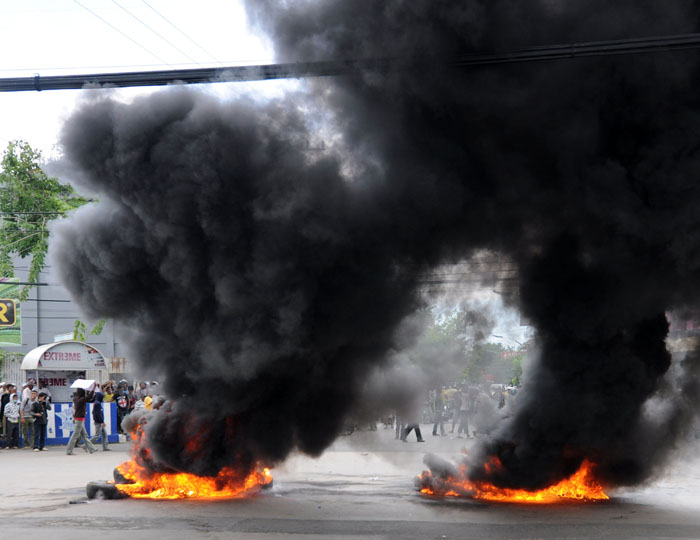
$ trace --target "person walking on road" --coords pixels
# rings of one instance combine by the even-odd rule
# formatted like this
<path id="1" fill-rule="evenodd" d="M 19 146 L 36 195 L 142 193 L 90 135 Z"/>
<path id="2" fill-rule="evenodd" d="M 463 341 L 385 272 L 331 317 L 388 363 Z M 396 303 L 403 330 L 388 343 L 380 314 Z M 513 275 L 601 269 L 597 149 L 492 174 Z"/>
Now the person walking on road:
<path id="1" fill-rule="evenodd" d="M 100 392 L 95 392 L 95 401 L 92 408 L 92 413 L 93 423 L 95 427 L 95 431 L 91 441 L 95 445 L 101 437 L 102 443 L 103 451 L 109 451 L 108 444 L 108 436 L 104 420 L 103 403 L 103 394 Z"/>
<path id="2" fill-rule="evenodd" d="M 412 423 L 405 426 L 403 430 L 400 438 L 403 442 L 407 442 L 407 437 L 412 430 L 414 430 L 417 438 L 417 442 L 426 442 L 422 437 L 420 427 L 418 423 Z"/>
<path id="3" fill-rule="evenodd" d="M 94 400 L 94 390 L 86 393 L 84 389 L 78 388 L 73 399 L 74 409 L 74 430 L 67 447 L 66 452 L 67 455 L 74 455 L 73 450 L 76 444 L 82 436 L 84 440 L 87 451 L 91 454 L 95 452 L 96 448 L 90 440 L 84 426 L 85 423 L 86 409 L 87 402 Z"/>
<path id="4" fill-rule="evenodd" d="M 401 433 L 400 440 L 407 443 L 407 437 L 412 430 L 415 430 L 416 437 L 418 442 L 425 442 L 425 440 L 423 439 L 418 421 L 412 420 L 417 417 L 415 413 L 408 417 L 411 421 L 405 424 Z"/>

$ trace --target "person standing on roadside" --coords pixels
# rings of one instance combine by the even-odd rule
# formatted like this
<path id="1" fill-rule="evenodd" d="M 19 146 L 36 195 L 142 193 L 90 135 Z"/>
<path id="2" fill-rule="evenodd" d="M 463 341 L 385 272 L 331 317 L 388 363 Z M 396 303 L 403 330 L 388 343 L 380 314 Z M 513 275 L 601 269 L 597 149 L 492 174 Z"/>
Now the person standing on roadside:
<path id="1" fill-rule="evenodd" d="M 111 451 L 108 447 L 108 436 L 104 420 L 103 401 L 103 394 L 100 392 L 95 392 L 95 401 L 92 407 L 92 416 L 95 429 L 94 434 L 90 441 L 95 445 L 99 439 L 102 438 L 102 443 L 103 451 Z"/>
<path id="2" fill-rule="evenodd" d="M 2 444 L 4 445 L 4 424 L 3 420 L 5 396 L 8 395 L 7 388 L 7 383 L 3 381 L 4 382 L 0 382 L 0 399 L 3 403 L 0 406 L 0 441 L 3 441 Z"/>
<path id="3" fill-rule="evenodd" d="M 37 401 L 33 402 L 34 429 L 35 433 L 34 438 L 34 443 L 33 447 L 35 452 L 45 450 L 48 415 L 47 410 L 51 410 L 51 406 L 48 402 L 48 393 L 41 391 L 38 395 Z"/>
<path id="4" fill-rule="evenodd" d="M 4 419 L 6 423 L 5 436 L 8 448 L 18 448 L 19 438 L 20 404 L 16 392 L 11 394 L 10 400 L 3 409 L 4 415 Z"/>
<path id="5" fill-rule="evenodd" d="M 32 379 L 28 379 L 26 383 L 23 384 L 22 396 L 22 401 L 27 398 L 31 398 L 31 393 L 34 388 L 34 380 Z"/>
<path id="6" fill-rule="evenodd" d="M 141 382 L 140 381 L 138 390 L 136 390 L 136 394 L 143 400 L 148 394 L 147 382 Z"/>
<path id="7" fill-rule="evenodd" d="M 129 385 L 127 388 L 128 398 L 128 410 L 127 414 L 130 414 L 134 409 L 137 399 L 137 395 L 135 391 L 133 386 Z"/>
<path id="8" fill-rule="evenodd" d="M 117 407 L 117 422 L 118 432 L 123 433 L 121 425 L 124 418 L 129 413 L 129 399 L 126 380 L 121 380 L 114 395 L 113 399 L 116 403 Z"/>
<path id="9" fill-rule="evenodd" d="M 31 444 L 32 446 L 35 435 L 35 425 L 34 427 L 35 418 L 33 414 L 33 406 L 37 399 L 37 390 L 31 390 L 29 397 L 24 397 L 20 407 L 20 420 L 22 427 L 23 448 L 29 449 Z"/>
<path id="10" fill-rule="evenodd" d="M 136 394 L 135 397 L 135 401 L 134 406 L 131 412 L 134 413 L 142 413 L 145 409 L 145 404 L 140 395 Z"/>
<path id="11" fill-rule="evenodd" d="M 444 408 L 444 403 L 441 388 L 435 388 L 431 401 L 431 408 L 433 415 L 434 425 L 433 423 L 432 435 L 437 437 L 437 430 L 439 425 L 441 436 L 445 436 L 445 432 L 443 420 Z"/>
<path id="12" fill-rule="evenodd" d="M 0 399 L 0 421 L 2 432 L 3 437 L 7 436 L 6 435 L 6 424 L 4 415 L 4 411 L 5 407 L 11 400 L 12 393 L 16 395 L 16 387 L 11 383 L 7 383 L 5 386 L 5 391 Z"/>
<path id="13" fill-rule="evenodd" d="M 144 398 L 144 405 L 145 409 L 149 411 L 153 409 L 153 400 L 152 391 L 149 389 L 148 395 Z"/>
<path id="14" fill-rule="evenodd" d="M 116 385 L 116 384 L 112 379 L 102 384 L 101 388 L 103 395 L 103 402 L 109 402 L 113 401 Z"/>
<path id="15" fill-rule="evenodd" d="M 460 419 L 458 430 L 458 436 L 460 439 L 463 432 L 466 438 L 473 438 L 469 431 L 469 422 L 474 406 L 474 398 L 475 398 L 473 390 L 464 385 L 460 394 L 460 398 L 461 398 L 459 411 Z"/>
<path id="16" fill-rule="evenodd" d="M 48 406 L 48 404 L 52 403 L 52 395 L 46 383 L 46 379 L 41 379 L 41 377 L 38 381 L 38 395 L 40 396 L 42 392 L 46 394 L 45 400 Z"/>
<path id="17" fill-rule="evenodd" d="M 86 406 L 88 401 L 94 400 L 94 391 L 86 392 L 83 388 L 78 388 L 73 398 L 74 416 L 74 430 L 67 447 L 66 451 L 66 455 L 75 455 L 73 452 L 74 447 L 81 437 L 85 440 L 85 447 L 90 454 L 94 453 L 97 450 L 90 440 L 85 429 Z"/>

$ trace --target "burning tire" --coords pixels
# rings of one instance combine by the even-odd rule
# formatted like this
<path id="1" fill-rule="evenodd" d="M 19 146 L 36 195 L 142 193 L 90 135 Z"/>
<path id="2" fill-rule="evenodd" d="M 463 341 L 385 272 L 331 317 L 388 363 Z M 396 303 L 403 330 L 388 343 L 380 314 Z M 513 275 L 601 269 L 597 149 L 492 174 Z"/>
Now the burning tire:
<path id="1" fill-rule="evenodd" d="M 135 482 L 134 481 L 126 478 L 118 469 L 119 468 L 114 468 L 113 473 L 114 483 L 117 484 L 132 484 Z"/>
<path id="2" fill-rule="evenodd" d="M 117 490 L 114 484 L 104 481 L 91 481 L 86 486 L 86 494 L 89 499 L 112 499 L 110 500 L 126 498 L 129 496 Z"/>

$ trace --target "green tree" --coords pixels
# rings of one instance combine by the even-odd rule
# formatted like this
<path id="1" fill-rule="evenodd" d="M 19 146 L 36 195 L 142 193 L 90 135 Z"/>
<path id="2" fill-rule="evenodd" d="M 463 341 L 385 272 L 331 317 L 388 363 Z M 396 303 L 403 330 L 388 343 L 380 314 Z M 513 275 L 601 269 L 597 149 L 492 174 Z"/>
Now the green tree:
<path id="1" fill-rule="evenodd" d="M 73 340 L 86 341 L 86 338 L 90 335 L 98 335 L 103 331 L 104 325 L 106 321 L 102 318 L 88 333 L 88 329 L 84 322 L 80 320 L 76 320 L 74 325 L 73 336 Z"/>
<path id="2" fill-rule="evenodd" d="M 520 379 L 522 375 L 522 361 L 524 353 L 520 355 L 513 358 L 513 377 L 510 382 L 512 385 L 517 386 L 520 384 Z"/>
<path id="3" fill-rule="evenodd" d="M 45 266 L 45 259 L 48 248 L 48 224 L 51 220 L 65 217 L 67 212 L 84 204 L 89 201 L 76 194 L 70 185 L 61 183 L 58 179 L 50 177 L 41 169 L 41 153 L 23 141 L 11 141 L 3 156 L 0 168 L 0 273 L 3 277 L 14 277 L 14 268 L 12 262 L 13 255 L 22 258 L 31 257 L 27 282 L 31 284 L 23 287 L 20 296 L 22 300 L 27 298 L 33 283 L 37 281 L 39 274 Z"/>
<path id="4" fill-rule="evenodd" d="M 33 285 L 37 280 L 45 265 L 49 237 L 48 224 L 52 220 L 64 218 L 68 212 L 91 201 L 76 194 L 71 186 L 47 175 L 41 168 L 41 153 L 23 141 L 12 141 L 8 145 L 0 164 L 0 274 L 4 277 L 14 277 L 13 255 L 22 258 L 31 258 L 27 282 L 20 292 L 20 300 L 26 300 Z M 84 340 L 88 330 L 82 321 L 76 320 L 74 328 L 74 338 Z M 95 336 L 101 332 L 105 321 L 101 320 L 89 333 Z"/>
<path id="5" fill-rule="evenodd" d="M 488 342 L 483 329 L 488 327 L 487 322 L 479 312 L 457 308 L 432 317 L 432 322 L 428 325 L 421 342 L 424 346 L 419 352 L 423 352 L 426 344 L 442 351 L 443 356 L 447 354 L 457 357 L 461 368 L 459 373 L 455 374 L 455 378 L 460 378 L 475 384 L 492 380 L 498 383 L 504 383 L 519 379 L 521 373 L 520 360 L 523 354 L 519 354 L 514 358 L 515 351 L 498 343 Z"/>

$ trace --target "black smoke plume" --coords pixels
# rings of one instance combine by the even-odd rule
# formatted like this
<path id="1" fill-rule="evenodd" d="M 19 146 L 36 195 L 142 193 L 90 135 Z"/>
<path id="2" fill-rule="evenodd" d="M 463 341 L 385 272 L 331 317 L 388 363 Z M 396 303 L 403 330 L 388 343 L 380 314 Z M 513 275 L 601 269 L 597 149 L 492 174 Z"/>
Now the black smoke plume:
<path id="1" fill-rule="evenodd" d="M 676 442 L 697 387 L 671 399 L 669 423 L 649 421 L 644 404 L 658 395 L 671 358 L 665 347 L 667 310 L 698 304 L 700 168 L 700 57 L 695 50 L 465 69 L 449 67 L 451 58 L 472 51 L 502 51 L 539 45 L 698 32 L 698 2 L 647 0 L 568 2 L 558 0 L 486 1 L 389 0 L 384 2 L 338 0 L 286 2 L 248 1 L 251 19 L 273 39 L 280 62 L 401 57 L 402 69 L 358 73 L 307 82 L 303 92 L 263 104 L 245 99 L 224 103 L 192 90 L 172 89 L 125 105 L 107 97 L 85 105 L 66 124 L 62 141 L 74 178 L 98 194 L 100 202 L 58 229 L 52 252 L 67 287 L 90 316 L 112 318 L 124 328 L 135 359 L 167 375 L 166 392 L 177 399 L 170 412 L 156 415 L 145 426 L 154 466 L 212 475 L 223 465 L 281 461 L 294 448 L 317 455 L 336 437 L 344 418 L 356 405 L 365 380 L 394 347 L 396 327 L 421 306 L 415 293 L 417 274 L 482 249 L 503 253 L 520 267 L 519 308 L 536 328 L 541 353 L 515 414 L 482 448 L 483 455 L 498 454 L 505 469 L 493 480 L 501 485 L 538 488 L 573 472 L 585 456 L 596 462 L 599 478 L 613 486 L 641 481 L 653 473 Z M 194 451 L 188 443 L 193 437 L 203 442 Z"/>

